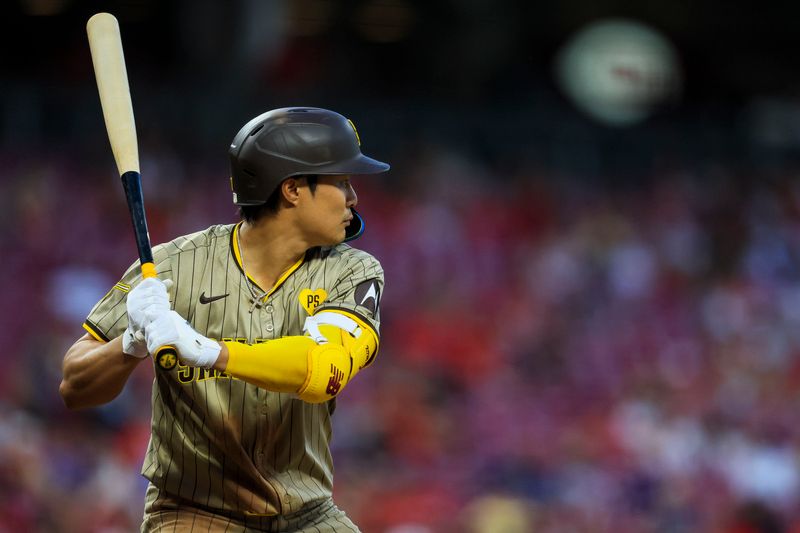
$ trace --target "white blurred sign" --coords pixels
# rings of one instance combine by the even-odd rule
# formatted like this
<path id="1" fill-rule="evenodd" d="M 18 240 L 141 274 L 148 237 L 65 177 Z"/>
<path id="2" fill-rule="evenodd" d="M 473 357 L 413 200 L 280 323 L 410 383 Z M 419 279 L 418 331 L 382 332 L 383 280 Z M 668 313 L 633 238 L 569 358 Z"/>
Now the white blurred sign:
<path id="1" fill-rule="evenodd" d="M 641 23 L 623 19 L 604 19 L 591 24 L 573 36 L 560 51 L 556 59 L 556 74 L 559 85 L 577 107 L 595 119 L 607 124 L 617 126 L 632 125 L 648 117 L 660 105 L 680 92 L 682 77 L 675 48 L 664 36 Z"/>

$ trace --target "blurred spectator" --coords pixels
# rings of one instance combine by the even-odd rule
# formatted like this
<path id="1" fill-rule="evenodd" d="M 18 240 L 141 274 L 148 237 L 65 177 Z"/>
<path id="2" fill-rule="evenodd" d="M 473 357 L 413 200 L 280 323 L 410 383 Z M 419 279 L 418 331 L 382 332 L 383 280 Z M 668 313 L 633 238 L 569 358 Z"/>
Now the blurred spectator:
<path id="1" fill-rule="evenodd" d="M 380 256 L 386 271 L 382 352 L 376 367 L 349 388 L 334 416 L 338 501 L 365 531 L 393 533 L 468 532 L 693 532 L 748 533 L 800 531 L 800 430 L 796 423 L 800 394 L 800 279 L 797 255 L 798 195 L 783 196 L 798 169 L 788 165 L 782 178 L 719 190 L 717 178 L 731 179 L 724 163 L 709 171 L 683 167 L 626 189 L 601 190 L 523 169 L 512 182 L 462 153 L 432 150 L 406 169 L 409 180 L 428 183 L 423 191 L 365 180 L 356 182 L 368 228 L 359 245 Z M 138 371 L 119 398 L 102 409 L 68 413 L 56 395 L 62 351 L 80 334 L 82 315 L 133 259 L 133 243 L 121 192 L 96 169 L 56 156 L 45 162 L 19 154 L 8 160 L 1 212 L 17 223 L 3 225 L 0 240 L 12 252 L 2 263 L 4 370 L 0 394 L 0 523 L 6 531 L 129 531 L 138 527 L 144 483 L 138 472 L 149 432 L 147 413 L 152 373 Z M 235 214 L 215 191 L 225 177 L 195 172 L 189 188 L 171 157 L 161 194 L 148 205 L 153 240 L 159 242 Z"/>

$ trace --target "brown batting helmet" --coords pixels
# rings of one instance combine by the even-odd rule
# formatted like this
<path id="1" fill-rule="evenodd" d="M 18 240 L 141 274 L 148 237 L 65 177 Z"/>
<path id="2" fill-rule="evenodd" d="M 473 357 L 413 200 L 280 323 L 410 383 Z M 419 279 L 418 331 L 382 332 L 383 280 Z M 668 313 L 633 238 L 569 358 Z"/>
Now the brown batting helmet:
<path id="1" fill-rule="evenodd" d="M 256 117 L 243 126 L 232 141 L 229 151 L 234 204 L 241 206 L 261 205 L 266 202 L 283 180 L 292 176 L 309 175 L 358 175 L 382 173 L 390 169 L 389 165 L 361 154 L 359 136 L 352 122 L 340 114 L 325 109 L 308 107 L 292 107 L 272 110 Z M 357 237 L 363 230 L 363 222 L 356 212 L 347 232 L 347 240 Z"/>

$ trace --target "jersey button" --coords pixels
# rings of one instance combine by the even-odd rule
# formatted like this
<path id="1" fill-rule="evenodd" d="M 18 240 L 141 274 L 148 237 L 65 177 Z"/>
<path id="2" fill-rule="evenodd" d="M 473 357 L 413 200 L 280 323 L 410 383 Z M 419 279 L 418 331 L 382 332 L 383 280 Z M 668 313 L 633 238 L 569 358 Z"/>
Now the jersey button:
<path id="1" fill-rule="evenodd" d="M 266 329 L 268 332 L 272 332 L 274 328 L 272 324 L 268 324 L 266 325 Z"/>
<path id="2" fill-rule="evenodd" d="M 269 411 L 268 407 L 265 405 L 261 407 L 261 413 L 265 415 L 267 415 Z"/>
<path id="3" fill-rule="evenodd" d="M 273 313 L 274 309 L 272 305 L 270 304 L 269 304 L 265 307 L 265 311 L 270 314 Z"/>

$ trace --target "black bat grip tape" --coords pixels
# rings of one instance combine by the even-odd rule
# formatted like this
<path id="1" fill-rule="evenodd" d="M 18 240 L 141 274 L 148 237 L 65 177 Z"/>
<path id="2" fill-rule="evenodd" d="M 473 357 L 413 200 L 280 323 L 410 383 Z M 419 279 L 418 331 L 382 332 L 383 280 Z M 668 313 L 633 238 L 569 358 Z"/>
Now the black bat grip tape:
<path id="1" fill-rule="evenodd" d="M 129 208 L 135 236 L 139 257 L 141 263 L 153 263 L 153 258 L 146 219 L 140 173 L 136 171 L 127 171 L 121 175 L 121 178 Z"/>

